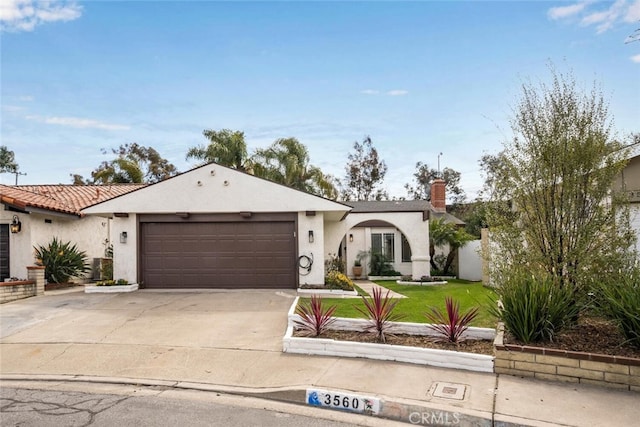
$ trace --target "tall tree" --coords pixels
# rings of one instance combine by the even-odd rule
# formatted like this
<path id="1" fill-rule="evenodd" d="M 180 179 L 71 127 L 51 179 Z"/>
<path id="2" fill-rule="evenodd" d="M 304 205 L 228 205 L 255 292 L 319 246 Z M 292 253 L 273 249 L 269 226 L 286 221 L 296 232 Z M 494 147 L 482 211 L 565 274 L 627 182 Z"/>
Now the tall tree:
<path id="1" fill-rule="evenodd" d="M 136 143 L 122 145 L 117 149 L 113 149 L 110 151 L 118 157 L 109 161 L 103 161 L 91 174 L 93 178 L 85 180 L 82 176 L 75 174 L 71 174 L 73 185 L 92 184 L 125 183 L 153 183 L 158 182 L 177 174 L 178 172 L 175 166 L 162 157 L 154 148 L 142 146 Z M 106 150 L 102 153 L 106 154 Z"/>
<path id="2" fill-rule="evenodd" d="M 15 160 L 15 156 L 14 152 L 8 149 L 7 146 L 2 145 L 0 148 L 0 173 L 14 173 L 18 172 L 19 167 Z"/>
<path id="3" fill-rule="evenodd" d="M 187 160 L 192 159 L 199 160 L 204 164 L 212 162 L 245 172 L 251 171 L 251 163 L 248 156 L 247 146 L 245 141 L 244 132 L 225 129 L 219 131 L 207 129 L 202 132 L 209 141 L 208 146 L 200 145 L 189 149 L 186 156 Z"/>
<path id="4" fill-rule="evenodd" d="M 331 177 L 324 175 L 319 168 L 310 164 L 310 159 L 307 148 L 295 138 L 277 139 L 272 145 L 265 149 L 258 149 L 251 160 L 254 174 L 256 175 L 287 186 L 314 194 L 333 199 L 337 198 L 337 191 Z"/>
<path id="5" fill-rule="evenodd" d="M 384 161 L 380 159 L 377 150 L 373 145 L 370 137 L 366 136 L 361 144 L 357 141 L 353 145 L 354 152 L 348 155 L 348 162 L 346 166 L 346 177 L 342 187 L 342 196 L 344 200 L 381 200 L 388 199 L 388 194 L 383 189 L 379 187 L 383 181 L 387 171 L 387 166 Z"/>
<path id="6" fill-rule="evenodd" d="M 446 183 L 446 193 L 448 202 L 454 205 L 462 203 L 466 200 L 466 195 L 464 191 L 460 186 L 461 173 L 455 170 L 447 167 L 440 172 L 437 169 L 431 168 L 425 163 L 421 162 L 416 162 L 416 170 L 413 175 L 414 177 L 414 184 L 406 183 L 404 187 L 408 193 L 408 197 L 417 200 L 430 200 L 431 196 L 431 183 L 438 178 L 443 179 Z"/>
<path id="7" fill-rule="evenodd" d="M 512 121 L 513 139 L 507 142 L 497 161 L 488 162 L 492 170 L 492 198 L 500 203 L 488 203 L 492 241 L 497 243 L 501 256 L 492 258 L 495 277 L 508 273 L 515 267 L 543 270 L 559 287 L 567 287 L 576 291 L 594 279 L 603 280 L 607 269 L 616 267 L 633 242 L 622 194 L 612 193 L 612 183 L 624 167 L 630 151 L 613 138 L 607 104 L 595 84 L 590 93 L 580 93 L 573 77 L 554 73 L 551 85 L 524 84 Z"/>

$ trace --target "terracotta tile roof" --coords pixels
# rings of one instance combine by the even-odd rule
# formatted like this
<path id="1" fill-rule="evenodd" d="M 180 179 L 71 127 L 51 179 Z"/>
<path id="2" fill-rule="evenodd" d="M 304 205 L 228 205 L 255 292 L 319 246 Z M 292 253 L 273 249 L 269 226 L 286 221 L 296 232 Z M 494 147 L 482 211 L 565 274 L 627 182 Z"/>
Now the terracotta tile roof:
<path id="1" fill-rule="evenodd" d="M 81 216 L 81 209 L 110 199 L 144 187 L 147 184 L 123 184 L 78 186 L 74 185 L 28 185 L 10 186 L 0 184 L 0 202 L 21 209 L 36 208 Z"/>

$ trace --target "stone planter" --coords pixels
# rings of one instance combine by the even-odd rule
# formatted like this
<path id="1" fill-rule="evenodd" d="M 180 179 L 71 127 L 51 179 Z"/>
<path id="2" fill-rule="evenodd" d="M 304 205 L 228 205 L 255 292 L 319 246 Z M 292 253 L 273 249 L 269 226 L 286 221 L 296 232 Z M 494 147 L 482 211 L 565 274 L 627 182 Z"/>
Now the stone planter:
<path id="1" fill-rule="evenodd" d="M 640 359 L 571 351 L 539 347 L 515 345 L 504 343 L 504 326 L 499 324 L 494 344 L 495 348 L 495 373 L 504 374 L 555 381 L 587 384 L 640 392 Z"/>
<path id="2" fill-rule="evenodd" d="M 91 285 L 85 286 L 84 293 L 120 293 L 137 291 L 139 287 L 137 283 L 126 285 L 99 286 Z"/>
<path id="3" fill-rule="evenodd" d="M 409 363 L 482 372 L 493 372 L 494 368 L 493 361 L 495 357 L 487 355 L 444 350 L 386 344 L 366 343 L 328 339 L 293 337 L 294 322 L 298 317 L 294 312 L 299 299 L 296 298 L 289 312 L 288 328 L 283 339 L 283 352 L 302 354 L 349 357 L 357 357 L 380 360 L 390 360 Z M 429 334 L 425 324 L 394 322 L 391 333 L 420 334 Z M 338 318 L 336 322 L 332 325 L 332 329 L 341 330 L 361 330 L 368 322 L 363 319 L 354 319 Z M 493 339 L 495 335 L 495 330 L 486 328 L 470 328 L 467 332 L 468 337 L 484 339 Z"/>

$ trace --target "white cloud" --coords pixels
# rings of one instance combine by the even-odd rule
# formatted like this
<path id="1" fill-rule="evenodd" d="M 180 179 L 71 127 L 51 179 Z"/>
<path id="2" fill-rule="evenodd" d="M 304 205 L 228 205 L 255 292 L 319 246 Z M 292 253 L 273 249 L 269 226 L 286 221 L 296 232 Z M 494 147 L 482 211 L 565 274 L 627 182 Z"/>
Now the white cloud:
<path id="1" fill-rule="evenodd" d="M 371 95 L 375 95 L 379 94 L 379 90 L 367 89 L 361 91 L 362 94 Z"/>
<path id="2" fill-rule="evenodd" d="M 90 129 L 113 130 L 129 130 L 131 126 L 107 123 L 96 120 L 74 117 L 45 117 L 30 115 L 26 117 L 27 119 L 49 124 L 59 125 L 81 129 Z"/>
<path id="3" fill-rule="evenodd" d="M 640 63 L 640 54 L 635 55 L 630 57 L 631 61 L 632 61 L 636 63 Z"/>
<path id="4" fill-rule="evenodd" d="M 0 30 L 12 32 L 29 31 L 33 31 L 37 25 L 52 22 L 60 21 L 65 22 L 77 19 L 82 15 L 82 6 L 73 0 L 50 0 L 46 1 L 30 0 L 2 0 L 0 3 Z"/>
<path id="5" fill-rule="evenodd" d="M 617 25 L 623 23 L 633 23 L 640 20 L 640 0 L 634 0 L 630 2 L 627 0 L 617 0 L 613 3 L 605 3 L 588 0 L 570 5 L 550 8 L 547 12 L 547 16 L 553 20 L 558 20 L 569 19 L 577 17 L 583 26 L 595 26 L 597 34 L 603 33 Z M 607 5 L 602 10 L 602 4 Z"/>
<path id="6" fill-rule="evenodd" d="M 385 93 L 388 95 L 391 96 L 400 96 L 407 95 L 409 92 L 406 90 L 391 90 Z"/>
<path id="7" fill-rule="evenodd" d="M 20 101 L 26 102 L 30 102 L 34 100 L 34 97 L 29 95 L 25 95 L 23 96 L 19 96 L 18 99 Z"/>
<path id="8" fill-rule="evenodd" d="M 586 2 L 580 2 L 569 6 L 553 7 L 548 10 L 547 14 L 550 19 L 554 20 L 566 18 L 577 14 L 583 11 L 587 4 Z"/>
<path id="9" fill-rule="evenodd" d="M 640 21 L 640 0 L 636 0 L 631 4 L 627 10 L 626 14 L 624 17 L 624 21 L 627 22 L 636 22 Z"/>

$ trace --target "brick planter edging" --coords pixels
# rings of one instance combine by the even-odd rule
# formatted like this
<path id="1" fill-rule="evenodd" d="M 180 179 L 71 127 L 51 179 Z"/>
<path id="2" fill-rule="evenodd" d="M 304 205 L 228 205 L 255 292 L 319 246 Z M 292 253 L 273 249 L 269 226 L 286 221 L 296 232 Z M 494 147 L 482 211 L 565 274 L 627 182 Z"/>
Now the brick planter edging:
<path id="1" fill-rule="evenodd" d="M 35 296 L 37 291 L 36 286 L 36 282 L 31 280 L 19 280 L 21 281 L 0 282 L 0 303 L 4 303 Z"/>
<path id="2" fill-rule="evenodd" d="M 494 342 L 495 352 L 495 360 L 494 369 L 495 373 L 537 378 L 547 380 L 589 384 L 640 392 L 640 359 L 634 358 L 546 348 L 522 345 L 504 344 L 504 326 L 499 324 Z"/>

